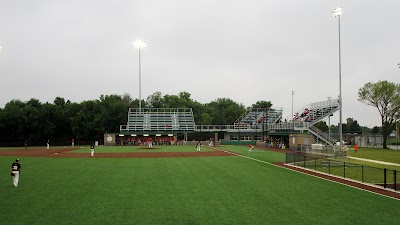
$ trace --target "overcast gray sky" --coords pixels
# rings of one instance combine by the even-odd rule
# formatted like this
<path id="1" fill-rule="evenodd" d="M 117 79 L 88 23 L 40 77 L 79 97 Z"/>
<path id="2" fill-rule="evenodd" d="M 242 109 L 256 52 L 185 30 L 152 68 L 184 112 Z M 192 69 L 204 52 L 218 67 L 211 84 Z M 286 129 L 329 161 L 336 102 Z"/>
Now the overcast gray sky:
<path id="1" fill-rule="evenodd" d="M 323 101 L 330 97 L 337 98 L 339 91 L 338 58 L 338 20 L 330 14 L 338 5 L 344 9 L 341 18 L 343 119 L 351 117 L 357 120 L 361 126 L 380 126 L 380 119 L 377 109 L 357 101 L 357 90 L 368 82 L 383 80 L 400 83 L 400 70 L 397 65 L 400 60 L 400 0 L 354 0 L 350 1 L 318 0 L 241 0 L 108 0 L 0 0 L 0 95 L 0 108 L 13 99 L 28 100 L 35 97 L 43 102 L 53 102 L 55 97 L 63 97 L 74 102 L 96 99 L 102 94 L 119 94 L 128 93 L 134 98 L 139 98 L 138 83 L 138 50 L 132 46 L 132 41 L 140 38 L 149 44 L 141 51 L 142 61 L 142 99 L 159 90 L 162 94 L 175 95 L 182 91 L 190 92 L 193 99 L 205 104 L 222 96 L 248 106 L 260 100 L 272 101 L 274 107 L 283 107 L 285 117 L 292 113 L 292 90 L 294 90 L 294 111 L 300 110 L 309 103 Z M 336 124 L 339 116 L 337 112 L 331 122 Z"/>

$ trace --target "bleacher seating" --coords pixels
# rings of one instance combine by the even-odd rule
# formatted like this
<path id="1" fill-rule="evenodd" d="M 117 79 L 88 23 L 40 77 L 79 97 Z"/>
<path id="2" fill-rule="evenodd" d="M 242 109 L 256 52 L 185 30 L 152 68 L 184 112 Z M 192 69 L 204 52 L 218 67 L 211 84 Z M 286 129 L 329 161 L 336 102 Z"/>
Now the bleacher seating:
<path id="1" fill-rule="evenodd" d="M 245 128 L 261 128 L 263 123 L 268 124 L 276 123 L 280 121 L 282 117 L 282 109 L 275 109 L 273 108 L 268 110 L 263 108 L 250 108 L 241 116 L 234 122 L 234 126 L 236 127 Z"/>
<path id="2" fill-rule="evenodd" d="M 156 108 L 152 109 L 148 108 L 141 109 L 141 111 L 136 108 L 130 108 L 128 114 L 128 120 L 127 125 L 121 125 L 120 129 L 121 133 L 123 131 L 194 131 L 194 127 L 195 127 L 192 109 L 184 109 L 162 108 Z"/>

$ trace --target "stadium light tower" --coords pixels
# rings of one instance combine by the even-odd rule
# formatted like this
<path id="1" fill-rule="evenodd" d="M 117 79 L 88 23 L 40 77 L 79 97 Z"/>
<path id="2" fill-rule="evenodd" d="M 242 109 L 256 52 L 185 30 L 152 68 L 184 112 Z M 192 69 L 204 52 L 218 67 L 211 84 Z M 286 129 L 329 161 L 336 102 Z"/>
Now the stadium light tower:
<path id="1" fill-rule="evenodd" d="M 341 33 L 340 24 L 340 17 L 342 13 L 342 9 L 343 8 L 339 7 L 332 12 L 333 16 L 338 18 L 338 31 L 339 37 L 338 35 L 339 45 L 339 100 L 340 110 L 339 129 L 339 136 L 340 148 L 342 147 L 342 143 L 343 139 L 342 134 L 342 95 L 341 78 L 341 36 L 340 31 Z"/>
<path id="2" fill-rule="evenodd" d="M 141 40 L 137 40 L 133 42 L 133 46 L 139 50 L 139 113 L 141 113 L 141 81 L 141 49 L 146 47 L 147 45 L 147 43 Z"/>
<path id="3" fill-rule="evenodd" d="M 292 113 L 291 117 L 292 119 L 294 115 L 293 108 L 293 97 L 295 93 L 292 89 Z"/>

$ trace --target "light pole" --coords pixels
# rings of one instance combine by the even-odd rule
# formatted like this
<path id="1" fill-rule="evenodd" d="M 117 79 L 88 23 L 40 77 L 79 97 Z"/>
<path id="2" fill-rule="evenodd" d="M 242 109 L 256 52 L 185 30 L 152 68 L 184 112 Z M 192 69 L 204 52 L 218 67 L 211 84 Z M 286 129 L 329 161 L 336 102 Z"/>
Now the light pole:
<path id="1" fill-rule="evenodd" d="M 139 50 L 139 113 L 141 113 L 141 49 L 146 47 L 147 45 L 147 43 L 141 40 L 137 40 L 133 42 L 133 46 Z"/>
<path id="2" fill-rule="evenodd" d="M 398 151 L 399 141 L 399 133 L 398 126 L 398 122 L 396 119 L 396 147 Z"/>
<path id="3" fill-rule="evenodd" d="M 294 116 L 293 111 L 293 97 L 295 93 L 292 89 L 292 113 L 291 118 Z"/>
<path id="4" fill-rule="evenodd" d="M 340 25 L 340 16 L 342 13 L 342 8 L 338 7 L 332 13 L 334 17 L 338 17 L 338 31 L 339 37 L 338 35 L 339 45 L 339 102 L 340 110 L 339 129 L 339 135 L 340 149 L 342 146 L 342 139 L 343 141 L 342 134 L 342 96 L 341 77 L 341 39 L 340 30 L 341 32 Z"/>
<path id="5" fill-rule="evenodd" d="M 330 139 L 331 133 L 330 119 L 331 115 L 329 115 L 328 120 L 328 139 Z M 330 97 L 328 97 L 329 105 L 330 103 L 330 102 L 332 98 Z"/>

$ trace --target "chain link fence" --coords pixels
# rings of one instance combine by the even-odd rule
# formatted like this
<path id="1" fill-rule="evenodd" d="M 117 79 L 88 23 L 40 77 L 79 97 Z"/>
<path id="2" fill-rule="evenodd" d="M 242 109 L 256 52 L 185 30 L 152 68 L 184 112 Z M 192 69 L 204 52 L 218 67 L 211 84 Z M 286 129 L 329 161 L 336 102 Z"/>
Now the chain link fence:
<path id="1" fill-rule="evenodd" d="M 395 191 L 399 191 L 400 185 L 396 170 L 393 170 L 385 168 L 380 168 L 369 166 L 345 162 L 341 161 L 337 159 L 329 158 L 328 156 L 320 154 L 321 155 L 310 155 L 300 152 L 295 153 L 286 153 L 286 164 L 297 166 L 321 172 L 333 175 L 358 181 L 365 183 L 381 186 L 385 188 L 394 189 Z"/>

